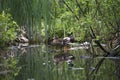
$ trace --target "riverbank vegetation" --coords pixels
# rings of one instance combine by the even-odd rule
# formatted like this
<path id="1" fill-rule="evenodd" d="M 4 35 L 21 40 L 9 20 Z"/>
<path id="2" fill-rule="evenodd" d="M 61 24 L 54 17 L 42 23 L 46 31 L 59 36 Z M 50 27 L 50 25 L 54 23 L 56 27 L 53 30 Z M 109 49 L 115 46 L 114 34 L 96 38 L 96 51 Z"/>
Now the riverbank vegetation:
<path id="1" fill-rule="evenodd" d="M 62 39 L 67 36 L 72 35 L 75 39 L 76 42 L 83 42 L 87 41 L 88 43 L 89 41 L 92 46 L 91 51 L 91 53 L 95 53 L 95 46 L 93 45 L 96 45 L 104 52 L 102 56 L 106 57 L 109 55 L 114 56 L 118 56 L 120 53 L 120 4 L 120 0 L 106 0 L 102 1 L 98 0 L 0 0 L 0 47 L 8 46 L 8 44 L 12 45 L 16 40 L 16 39 L 20 41 L 25 39 L 28 42 L 33 44 L 37 44 L 44 43 L 48 44 L 49 41 L 57 36 L 58 38 L 62 38 Z M 95 66 L 96 70 L 91 72 L 91 74 L 98 71 L 99 68 L 105 58 L 103 58 Z M 25 31 L 27 36 L 25 38 L 24 36 L 20 38 L 19 37 L 21 31 Z M 108 48 L 105 48 L 101 45 L 102 43 L 106 44 Z M 24 28 L 24 30 L 20 30 Z"/>
<path id="2" fill-rule="evenodd" d="M 0 15 L 0 47 L 8 45 L 6 44 L 10 42 L 8 41 L 12 41 L 17 38 L 17 32 L 19 31 L 19 27 L 15 21 L 14 22 L 10 14 L 3 11 Z"/>
<path id="3" fill-rule="evenodd" d="M 120 23 L 119 25 L 120 17 L 120 9 L 119 4 L 120 4 L 119 0 L 114 1 L 110 0 L 104 1 L 99 1 L 95 0 L 91 1 L 86 0 L 82 1 L 76 0 L 73 1 L 65 0 L 26 0 L 22 1 L 18 0 L 7 1 L 5 0 L 1 0 L 1 11 L 2 11 L 6 12 L 6 10 L 10 10 L 8 11 L 12 16 L 15 21 L 16 21 L 19 26 L 25 26 L 26 29 L 28 33 L 29 40 L 35 42 L 35 43 L 39 42 L 46 41 L 51 38 L 52 38 L 57 35 L 57 36 L 62 37 L 66 36 L 69 34 L 73 33 L 73 35 L 77 41 L 83 41 L 87 40 L 91 41 L 93 38 L 91 37 L 95 35 L 92 34 L 94 32 L 97 40 L 101 40 L 102 42 L 106 42 L 111 40 L 119 35 L 119 30 Z"/>
<path id="4" fill-rule="evenodd" d="M 43 43 L 41 42 L 47 43 L 56 36 L 62 38 L 71 34 L 75 39 L 77 42 L 81 42 L 88 41 L 93 44 L 96 43 L 102 49 L 106 52 L 101 46 L 100 44 L 103 43 L 107 44 L 109 48 L 109 50 L 118 47 L 119 49 L 120 39 L 120 6 L 119 8 L 120 1 L 118 0 L 114 1 L 110 0 L 105 1 L 91 0 L 93 1 L 83 0 L 82 1 L 76 0 L 71 0 L 73 1 L 65 0 L 23 0 L 25 1 L 17 0 L 8 1 L 4 0 L 1 0 L 0 8 L 1 14 L 1 29 L 0 35 L 2 35 L 1 40 L 1 44 L 2 42 L 4 43 L 10 40 L 14 40 L 16 38 L 17 30 L 23 27 L 23 25 L 27 33 L 27 38 L 29 39 L 29 43 Z"/>

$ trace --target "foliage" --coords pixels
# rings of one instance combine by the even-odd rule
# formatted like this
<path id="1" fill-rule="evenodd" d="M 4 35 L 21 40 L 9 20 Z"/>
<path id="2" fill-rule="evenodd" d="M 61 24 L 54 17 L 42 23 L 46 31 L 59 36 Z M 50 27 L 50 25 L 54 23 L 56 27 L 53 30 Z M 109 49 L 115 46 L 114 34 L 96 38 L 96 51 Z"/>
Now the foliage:
<path id="1" fill-rule="evenodd" d="M 8 1 L 6 0 L 2 0 L 1 3 L 1 10 L 4 10 L 9 9 L 11 14 L 12 15 L 14 20 L 18 23 L 18 25 L 22 26 L 26 26 L 27 31 L 29 35 L 28 36 L 30 40 L 33 39 L 31 40 L 35 40 L 39 38 L 40 39 L 42 35 L 42 31 L 45 30 L 44 32 L 46 36 L 48 30 L 49 30 L 47 25 L 49 25 L 51 20 L 50 16 L 52 8 L 51 10 L 52 3 L 51 5 L 51 0 L 22 0 L 24 1 L 18 0 L 12 0 Z M 46 26 L 42 26 L 43 23 Z"/>
<path id="2" fill-rule="evenodd" d="M 27 25 L 27 30 L 29 34 L 29 38 L 32 39 L 43 39 L 43 37 L 46 39 L 53 37 L 57 35 L 60 37 L 63 37 L 69 35 L 67 34 L 73 33 L 73 36 L 79 41 L 90 40 L 91 31 L 90 27 L 92 28 L 96 35 L 97 36 L 98 36 L 100 40 L 104 41 L 110 38 L 111 38 L 112 35 L 118 31 L 119 31 L 120 21 L 119 23 L 120 15 L 120 9 L 119 4 L 120 6 L 120 1 L 118 0 L 112 1 L 114 0 L 97 1 L 99 0 L 58 0 L 23 0 L 25 1 L 17 0 L 18 1 L 14 0 L 10 1 L 2 0 L 1 9 L 10 9 L 10 13 L 11 13 L 15 21 L 17 21 L 19 25 Z"/>
<path id="3" fill-rule="evenodd" d="M 12 19 L 11 15 L 9 13 L 5 13 L 4 10 L 0 15 L 0 39 L 1 39 L 0 43 L 3 45 L 9 41 L 10 41 L 14 40 L 17 36 L 17 32 L 19 28 L 18 27 L 17 23 L 14 21 Z"/>

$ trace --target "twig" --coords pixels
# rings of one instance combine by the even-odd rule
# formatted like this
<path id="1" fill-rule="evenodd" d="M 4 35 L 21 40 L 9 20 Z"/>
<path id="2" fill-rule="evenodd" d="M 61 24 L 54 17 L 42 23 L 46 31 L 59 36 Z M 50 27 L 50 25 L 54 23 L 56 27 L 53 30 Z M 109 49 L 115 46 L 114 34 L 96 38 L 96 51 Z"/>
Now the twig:
<path id="1" fill-rule="evenodd" d="M 92 33 L 91 34 L 92 38 L 96 38 L 96 36 L 91 26 L 90 25 L 90 29 Z"/>
<path id="2" fill-rule="evenodd" d="M 95 42 L 100 48 L 100 49 L 109 55 L 111 53 L 109 52 L 104 48 L 103 47 L 100 43 L 100 42 L 96 40 Z"/>

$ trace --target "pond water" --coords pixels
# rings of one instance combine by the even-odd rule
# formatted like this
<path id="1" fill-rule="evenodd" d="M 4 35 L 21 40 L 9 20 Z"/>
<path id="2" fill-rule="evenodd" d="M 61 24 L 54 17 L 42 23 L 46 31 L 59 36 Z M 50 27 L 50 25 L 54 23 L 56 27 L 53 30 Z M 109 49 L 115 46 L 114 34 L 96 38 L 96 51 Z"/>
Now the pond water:
<path id="1" fill-rule="evenodd" d="M 40 44 L 42 45 L 32 45 L 28 47 L 26 47 L 18 48 L 14 46 L 7 50 L 7 56 L 10 56 L 10 58 L 5 57 L 2 60 L 1 58 L 0 71 L 0 80 L 119 80 L 120 78 L 120 68 L 119 61 L 120 61 L 119 57 L 103 57 L 99 55 L 105 54 L 102 51 L 97 48 L 95 49 L 94 53 L 91 52 L 91 48 L 80 48 L 76 47 L 68 48 L 55 47 L 48 45 Z M 95 55 L 93 58 L 93 54 Z M 4 61 L 6 60 L 7 58 L 7 61 Z M 3 66 L 4 64 L 4 68 Z"/>

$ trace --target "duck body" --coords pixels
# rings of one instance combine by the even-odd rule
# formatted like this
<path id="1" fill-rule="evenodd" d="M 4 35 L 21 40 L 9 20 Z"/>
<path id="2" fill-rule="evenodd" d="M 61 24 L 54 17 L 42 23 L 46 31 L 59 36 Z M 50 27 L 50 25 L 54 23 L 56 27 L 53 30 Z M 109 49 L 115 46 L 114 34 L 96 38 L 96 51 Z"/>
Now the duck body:
<path id="1" fill-rule="evenodd" d="M 50 44 L 52 45 L 56 45 L 65 46 L 70 44 L 68 43 L 73 43 L 74 41 L 74 37 L 72 36 L 61 38 L 60 38 L 57 36 L 51 40 Z"/>
<path id="2" fill-rule="evenodd" d="M 56 45 L 61 46 L 62 44 L 62 38 L 60 38 L 56 37 L 52 39 L 50 43 L 50 45 Z"/>

